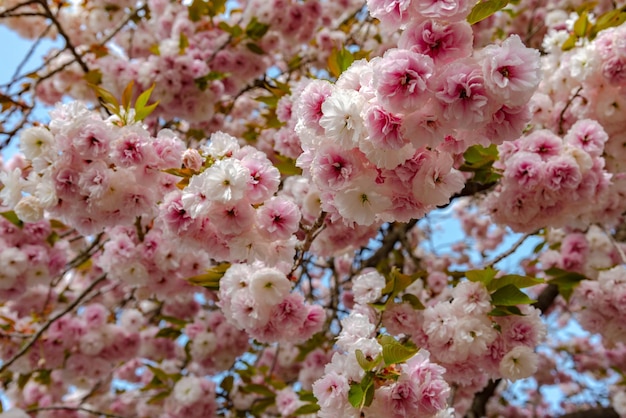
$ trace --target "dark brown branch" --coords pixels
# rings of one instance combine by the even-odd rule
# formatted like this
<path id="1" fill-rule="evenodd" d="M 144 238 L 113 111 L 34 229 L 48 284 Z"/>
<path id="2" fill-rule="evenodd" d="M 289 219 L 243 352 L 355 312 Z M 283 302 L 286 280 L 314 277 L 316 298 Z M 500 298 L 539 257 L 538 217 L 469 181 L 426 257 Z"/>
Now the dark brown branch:
<path id="1" fill-rule="evenodd" d="M 57 29 L 58 32 L 64 40 L 66 45 L 66 49 L 70 51 L 81 68 L 85 73 L 89 73 L 89 69 L 87 65 L 83 60 L 81 55 L 77 51 L 69 37 L 60 23 L 52 11 L 49 7 L 46 0 L 40 0 L 39 2 L 45 10 L 47 16 L 52 22 Z"/>
<path id="2" fill-rule="evenodd" d="M 532 305 L 539 310 L 543 313 L 547 313 L 546 312 L 552 305 L 554 301 L 559 294 L 557 286 L 552 284 L 548 284 L 539 295 L 537 298 L 537 302 Z"/>
<path id="3" fill-rule="evenodd" d="M 501 380 L 500 378 L 496 380 L 490 380 L 486 387 L 480 392 L 475 395 L 471 408 L 466 415 L 466 418 L 481 418 L 486 416 L 486 406 L 488 401 L 492 397 L 496 390 Z"/>
<path id="4" fill-rule="evenodd" d="M 60 405 L 58 406 L 36 407 L 28 409 L 26 412 L 30 413 L 34 412 L 43 411 L 78 411 L 87 413 L 101 417 L 114 418 L 128 418 L 123 416 L 115 414 L 98 411 L 82 407 L 62 406 Z"/>
<path id="5" fill-rule="evenodd" d="M 390 229 L 387 235 L 383 239 L 382 245 L 380 247 L 372 256 L 365 260 L 364 259 L 363 267 L 376 267 L 393 249 L 396 243 L 416 225 L 417 221 L 418 220 L 414 219 L 405 224 L 399 223 L 394 223 L 390 225 Z"/>
<path id="6" fill-rule="evenodd" d="M 576 98 L 580 97 L 580 93 L 584 87 L 580 86 L 574 94 L 567 102 L 565 106 L 560 113 L 559 117 L 558 132 L 559 135 L 563 135 L 565 133 L 564 130 L 563 126 L 565 114 L 568 109 Z"/>
<path id="7" fill-rule="evenodd" d="M 11 13 L 21 8 L 29 5 L 34 4 L 40 2 L 37 0 L 30 0 L 23 3 L 18 4 L 12 7 L 1 12 L 0 13 L 0 17 L 3 17 L 10 13 Z"/>
<path id="8" fill-rule="evenodd" d="M 620 418 L 616 411 L 611 407 L 600 407 L 596 408 L 574 412 L 559 416 L 561 418 Z"/>

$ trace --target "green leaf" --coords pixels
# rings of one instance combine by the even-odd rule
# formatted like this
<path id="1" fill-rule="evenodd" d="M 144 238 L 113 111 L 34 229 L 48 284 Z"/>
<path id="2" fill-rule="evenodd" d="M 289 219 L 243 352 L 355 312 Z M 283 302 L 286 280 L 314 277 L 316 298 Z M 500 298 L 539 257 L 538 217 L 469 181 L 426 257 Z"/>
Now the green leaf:
<path id="1" fill-rule="evenodd" d="M 300 406 L 293 412 L 293 415 L 302 415 L 313 414 L 320 410 L 321 408 L 318 404 L 314 403 L 311 403 Z"/>
<path id="2" fill-rule="evenodd" d="M 85 81 L 89 84 L 95 85 L 99 85 L 102 81 L 102 73 L 99 69 L 95 69 L 87 72 L 84 76 Z"/>
<path id="3" fill-rule="evenodd" d="M 32 373 L 25 374 L 21 373 L 20 372 L 18 379 L 17 378 L 18 389 L 19 387 L 22 391 L 23 390 L 26 384 L 27 384 L 31 377 Z"/>
<path id="4" fill-rule="evenodd" d="M 265 35 L 269 29 L 269 25 L 259 22 L 254 16 L 248 24 L 245 29 L 246 36 L 251 39 L 256 41 L 261 39 Z"/>
<path id="5" fill-rule="evenodd" d="M 266 386 L 265 385 L 257 384 L 247 384 L 241 388 L 241 391 L 245 393 L 255 393 L 264 396 L 270 397 L 274 397 L 275 393 Z"/>
<path id="6" fill-rule="evenodd" d="M 157 84 L 153 83 L 150 88 L 140 94 L 137 99 L 135 103 L 135 108 L 141 108 L 145 106 L 148 102 L 153 91 L 156 85 Z"/>
<path id="7" fill-rule="evenodd" d="M 495 279 L 488 284 L 487 289 L 488 291 L 492 292 L 501 288 L 508 285 L 513 285 L 519 289 L 530 287 L 540 284 L 545 283 L 543 279 L 526 276 L 516 275 L 512 274 L 510 275 L 506 275 L 499 278 Z"/>
<path id="8" fill-rule="evenodd" d="M 301 401 L 309 403 L 315 403 L 318 401 L 314 394 L 310 391 L 306 390 L 301 390 L 297 392 L 297 393 Z"/>
<path id="9" fill-rule="evenodd" d="M 210 71 L 207 75 L 193 79 L 196 85 L 201 91 L 205 91 L 208 87 L 209 83 L 212 81 L 224 79 L 230 75 L 230 73 L 226 73 L 214 71 Z"/>
<path id="10" fill-rule="evenodd" d="M 269 107 L 271 108 L 275 108 L 280 98 L 280 97 L 271 95 L 273 96 L 259 96 L 255 98 L 255 100 L 265 104 Z"/>
<path id="11" fill-rule="evenodd" d="M 173 168 L 169 169 L 162 170 L 163 172 L 176 176 L 181 177 L 188 180 L 195 175 L 198 174 L 197 172 L 188 168 Z"/>
<path id="12" fill-rule="evenodd" d="M 145 108 L 156 85 L 157 84 L 153 83 L 152 86 L 145 91 L 140 94 L 137 99 L 134 105 L 135 111 L 138 113 L 144 109 Z"/>
<path id="13" fill-rule="evenodd" d="M 231 392 L 234 384 L 234 376 L 230 375 L 227 375 L 222 381 L 220 385 L 221 388 L 225 391 L 229 393 Z"/>
<path id="14" fill-rule="evenodd" d="M 157 404 L 166 399 L 171 393 L 172 391 L 173 390 L 169 389 L 167 390 L 159 393 L 153 396 L 149 399 L 148 398 L 147 404 Z"/>
<path id="15" fill-rule="evenodd" d="M 489 17 L 498 11 L 502 9 L 508 5 L 509 1 L 507 0 L 486 0 L 478 3 L 473 7 L 470 13 L 467 17 L 467 23 L 474 24 Z"/>
<path id="16" fill-rule="evenodd" d="M 419 272 L 415 274 L 411 275 L 407 275 L 400 272 L 397 267 L 394 266 L 388 276 L 385 287 L 382 291 L 383 295 L 389 294 L 388 303 L 392 301 L 396 296 L 402 292 L 420 277 L 422 277 L 424 272 Z"/>
<path id="17" fill-rule="evenodd" d="M 182 333 L 179 329 L 171 328 L 167 327 L 169 328 L 161 328 L 157 333 L 154 338 L 165 338 L 174 340 L 178 338 Z"/>
<path id="18" fill-rule="evenodd" d="M 407 293 L 402 296 L 403 303 L 404 302 L 408 303 L 416 310 L 423 310 L 426 308 L 425 307 L 417 296 Z"/>
<path id="19" fill-rule="evenodd" d="M 205 1 L 201 0 L 193 0 L 191 4 L 188 6 L 188 10 L 189 18 L 192 22 L 198 22 L 203 16 L 208 14 L 208 7 Z"/>
<path id="20" fill-rule="evenodd" d="M 189 45 L 189 41 L 186 35 L 182 32 L 181 32 L 179 36 L 179 54 L 182 55 L 184 54 L 186 50 Z"/>
<path id="21" fill-rule="evenodd" d="M 127 85 L 122 93 L 121 102 L 122 107 L 123 107 L 127 112 L 130 108 L 134 83 L 132 79 Z"/>
<path id="22" fill-rule="evenodd" d="M 498 160 L 498 151 L 496 146 L 492 144 L 488 147 L 477 145 L 470 147 L 464 154 L 464 162 L 459 169 L 462 171 L 474 173 L 473 181 L 484 184 L 492 183 L 496 181 L 501 177 L 500 173 L 493 169 L 493 163 Z"/>
<path id="23" fill-rule="evenodd" d="M 521 304 L 531 304 L 536 302 L 523 292 L 514 285 L 510 284 L 499 289 L 491 295 L 492 300 L 492 304 L 498 306 L 513 306 Z"/>
<path id="24" fill-rule="evenodd" d="M 403 344 L 398 341 L 394 338 L 386 335 L 379 336 L 379 342 L 382 347 L 383 360 L 387 366 L 394 364 L 401 363 L 413 357 L 419 350 L 411 341 L 408 341 Z"/>
<path id="25" fill-rule="evenodd" d="M 576 287 L 584 280 L 589 280 L 587 277 L 579 273 L 571 272 L 556 268 L 551 268 L 545 271 L 546 274 L 553 277 L 547 282 L 557 286 L 560 294 L 568 301 Z"/>
<path id="26" fill-rule="evenodd" d="M 275 403 L 275 397 L 269 397 L 271 398 L 267 398 L 257 399 L 254 401 L 252 406 L 250 412 L 256 416 L 262 414 L 264 411 Z"/>
<path id="27" fill-rule="evenodd" d="M 194 22 L 198 22 L 201 18 L 205 16 L 214 17 L 221 13 L 225 13 L 225 5 L 227 0 L 193 0 L 191 4 L 188 7 L 188 11 L 190 20 Z"/>
<path id="28" fill-rule="evenodd" d="M 484 147 L 480 145 L 475 145 L 467 149 L 463 155 L 466 165 L 468 165 L 474 169 L 486 167 L 491 166 L 494 162 L 498 160 L 498 153 L 497 146 L 492 144 L 488 147 Z"/>
<path id="29" fill-rule="evenodd" d="M 594 39 L 597 34 L 603 30 L 607 29 L 611 27 L 617 27 L 626 22 L 626 5 L 620 9 L 612 10 L 601 15 L 596 19 L 596 23 L 591 28 L 589 36 L 590 39 Z"/>
<path id="30" fill-rule="evenodd" d="M 563 51 L 567 51 L 573 49 L 576 45 L 577 38 L 573 33 L 563 44 L 561 48 Z"/>
<path id="31" fill-rule="evenodd" d="M 161 381 L 158 377 L 154 376 L 153 376 L 152 380 L 146 385 L 140 388 L 141 393 L 142 392 L 147 392 L 156 389 L 160 390 L 161 389 L 165 389 L 167 388 L 167 384 Z"/>
<path id="32" fill-rule="evenodd" d="M 44 369 L 46 370 L 39 370 L 35 373 L 34 378 L 35 381 L 45 386 L 49 386 L 51 382 L 51 370 L 50 370 Z"/>
<path id="33" fill-rule="evenodd" d="M 374 398 L 375 391 L 375 387 L 373 379 L 364 380 L 365 380 L 361 382 L 362 387 L 364 391 L 364 400 L 363 405 L 366 407 L 370 406 Z"/>
<path id="34" fill-rule="evenodd" d="M 94 84 L 88 84 L 94 91 L 97 96 L 101 101 L 102 105 L 108 109 L 111 113 L 115 115 L 120 116 L 120 104 L 112 93 L 101 87 Z"/>
<path id="35" fill-rule="evenodd" d="M 344 47 L 340 50 L 333 48 L 327 63 L 330 74 L 336 78 L 347 69 L 349 68 L 354 61 L 354 57 L 352 53 Z"/>
<path id="36" fill-rule="evenodd" d="M 490 267 L 485 268 L 487 269 L 479 270 L 470 270 L 465 273 L 465 277 L 469 280 L 473 282 L 478 282 L 482 283 L 487 287 L 495 277 L 497 273 L 497 271 Z"/>
<path id="37" fill-rule="evenodd" d="M 212 268 L 208 269 L 206 273 L 191 277 L 187 278 L 188 282 L 197 286 L 205 287 L 208 289 L 219 290 L 220 286 L 220 280 L 224 275 L 230 266 L 230 263 L 222 263 Z"/>
<path id="38" fill-rule="evenodd" d="M 368 372 L 375 368 L 380 362 L 382 358 L 381 359 L 380 355 L 375 358 L 369 361 L 364 354 L 360 349 L 355 350 L 355 354 L 357 361 L 364 371 Z"/>
<path id="39" fill-rule="evenodd" d="M 209 5 L 209 15 L 212 17 L 219 15 L 217 14 L 225 13 L 226 11 L 226 6 L 227 0 L 210 0 L 208 1 Z"/>
<path id="40" fill-rule="evenodd" d="M 160 315 L 158 318 L 159 320 L 166 321 L 181 328 L 186 326 L 188 324 L 185 320 L 175 317 L 164 315 Z"/>
<path id="41" fill-rule="evenodd" d="M 265 53 L 265 51 L 257 44 L 253 42 L 247 42 L 245 45 L 250 51 L 258 55 L 264 55 Z"/>
<path id="42" fill-rule="evenodd" d="M 348 399 L 350 403 L 354 408 L 359 409 L 363 407 L 365 399 L 365 394 L 361 386 L 360 382 L 351 382 L 348 394 Z"/>
<path id="43" fill-rule="evenodd" d="M 281 155 L 276 155 L 275 157 L 276 163 L 275 161 L 274 165 L 279 171 L 283 176 L 301 175 L 303 170 L 295 165 L 295 160 Z"/>
<path id="44" fill-rule="evenodd" d="M 243 34 L 243 30 L 240 26 L 236 25 L 232 26 L 228 25 L 226 22 L 222 21 L 218 23 L 218 28 L 232 36 L 233 38 L 237 38 Z"/>
<path id="45" fill-rule="evenodd" d="M 488 315 L 493 316 L 507 316 L 512 315 L 523 316 L 523 315 L 520 309 L 516 306 L 496 306 L 493 310 L 488 313 Z"/>
<path id="46" fill-rule="evenodd" d="M 150 105 L 146 106 L 139 110 L 135 110 L 135 120 L 138 121 L 142 121 L 154 111 L 159 104 L 161 102 L 159 101 L 156 102 Z"/>
<path id="47" fill-rule="evenodd" d="M 154 376 L 162 382 L 164 383 L 168 381 L 169 380 L 169 376 L 166 372 L 161 369 L 151 365 L 147 364 L 146 367 L 152 372 Z"/>
<path id="48" fill-rule="evenodd" d="M 562 285 L 576 285 L 584 280 L 589 280 L 587 277 L 579 273 L 571 272 L 557 268 L 551 268 L 544 271 L 547 275 L 554 277 L 547 282 L 551 284 Z"/>
<path id="49" fill-rule="evenodd" d="M 289 70 L 293 71 L 294 70 L 298 68 L 299 68 L 302 63 L 303 59 L 300 55 L 296 55 L 290 59 L 287 64 Z"/>
<path id="50" fill-rule="evenodd" d="M 538 253 L 545 247 L 546 243 L 547 242 L 543 241 L 535 246 L 533 250 L 533 253 L 536 254 Z"/>
<path id="51" fill-rule="evenodd" d="M 24 224 L 24 222 L 19 219 L 19 218 L 14 211 L 9 211 L 5 212 L 1 212 L 0 215 L 19 228 L 23 228 Z"/>
<path id="52" fill-rule="evenodd" d="M 160 56 L 160 51 L 158 43 L 153 45 L 149 47 L 149 52 L 156 56 Z"/>
<path id="53" fill-rule="evenodd" d="M 586 37 L 589 24 L 588 15 L 587 11 L 583 11 L 573 25 L 573 32 L 577 37 L 581 38 Z"/>

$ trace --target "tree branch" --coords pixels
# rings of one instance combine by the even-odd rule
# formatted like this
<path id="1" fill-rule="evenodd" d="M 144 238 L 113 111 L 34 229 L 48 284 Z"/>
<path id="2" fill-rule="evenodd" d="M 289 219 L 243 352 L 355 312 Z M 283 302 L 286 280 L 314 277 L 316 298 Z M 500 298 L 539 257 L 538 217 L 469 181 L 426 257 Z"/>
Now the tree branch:
<path id="1" fill-rule="evenodd" d="M 26 410 L 27 413 L 31 413 L 41 411 L 52 411 L 56 410 L 75 411 L 85 412 L 90 414 L 95 415 L 102 417 L 113 418 L 127 418 L 127 417 L 115 414 L 98 411 L 82 407 L 60 406 L 35 407 Z"/>
<path id="2" fill-rule="evenodd" d="M 46 330 L 55 322 L 78 306 L 87 295 L 100 283 L 106 279 L 106 274 L 103 274 L 94 281 L 70 304 L 63 310 L 48 320 L 33 336 L 13 357 L 4 363 L 0 369 L 0 374 L 10 367 L 13 363 L 26 354 L 31 347 L 38 341 Z"/>
<path id="3" fill-rule="evenodd" d="M 417 219 L 413 219 L 406 224 L 396 223 L 391 224 L 390 231 L 384 238 L 381 246 L 372 256 L 365 260 L 364 259 L 363 267 L 376 267 L 393 249 L 395 245 L 400 239 L 404 235 L 416 225 Z"/>
<path id="4" fill-rule="evenodd" d="M 39 0 L 39 4 L 41 4 L 44 9 L 47 16 L 52 22 L 57 29 L 58 32 L 64 40 L 66 44 L 66 48 L 70 51 L 81 68 L 85 73 L 89 73 L 89 69 L 87 65 L 83 60 L 81 56 L 76 49 L 62 26 L 47 4 L 47 0 Z"/>
<path id="5" fill-rule="evenodd" d="M 560 418 L 620 418 L 616 411 L 611 407 L 601 407 L 569 413 L 560 416 Z"/>
<path id="6" fill-rule="evenodd" d="M 466 418 L 481 418 L 486 416 L 486 406 L 488 401 L 492 397 L 502 379 L 498 379 L 496 380 L 490 380 L 486 387 L 480 392 L 475 395 L 471 408 L 466 415 Z"/>
<path id="7" fill-rule="evenodd" d="M 501 254 L 485 265 L 485 267 L 492 267 L 500 261 L 512 254 L 524 243 L 529 236 L 534 235 L 534 232 L 533 234 L 527 233 L 522 236 L 513 246 L 503 253 Z"/>

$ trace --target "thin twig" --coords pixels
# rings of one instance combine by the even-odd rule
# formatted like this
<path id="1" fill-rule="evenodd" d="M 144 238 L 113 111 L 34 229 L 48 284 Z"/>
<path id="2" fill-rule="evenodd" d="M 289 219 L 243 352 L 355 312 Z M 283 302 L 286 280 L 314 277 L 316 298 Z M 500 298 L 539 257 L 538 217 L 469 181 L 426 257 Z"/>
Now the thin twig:
<path id="1" fill-rule="evenodd" d="M 68 35 L 65 31 L 61 24 L 51 10 L 48 5 L 46 0 L 40 0 L 38 4 L 41 4 L 45 11 L 48 17 L 52 22 L 57 29 L 58 32 L 64 40 L 66 44 L 66 48 L 70 51 L 84 72 L 87 73 L 89 72 L 89 68 L 83 60 L 81 55 L 77 51 Z"/>
<path id="2" fill-rule="evenodd" d="M 310 229 L 308 229 L 305 241 L 299 251 L 299 254 L 291 270 L 287 276 L 292 276 L 302 263 L 303 263 L 305 254 L 308 252 L 312 244 L 315 239 L 324 228 L 325 224 L 326 212 L 322 212 L 316 221 L 314 225 L 312 225 Z"/>
<path id="3" fill-rule="evenodd" d="M 485 265 L 485 268 L 490 267 L 492 267 L 500 261 L 514 253 L 525 241 L 529 236 L 534 235 L 534 233 L 530 234 L 531 233 L 527 233 L 522 236 L 511 248 L 494 259 Z"/>
<path id="4" fill-rule="evenodd" d="M 4 17 L 4 16 L 17 10 L 22 7 L 28 6 L 28 5 L 37 3 L 40 1 L 36 0 L 30 0 L 23 3 L 18 4 L 12 7 L 1 12 L 0 13 L 0 17 Z"/>
<path id="5" fill-rule="evenodd" d="M 52 26 L 47 26 L 45 30 L 41 33 L 35 42 L 34 41 L 29 50 L 26 54 L 22 60 L 18 65 L 11 79 L 16 81 L 20 78 L 19 75 L 23 68 L 33 55 L 35 51 L 43 39 L 47 34 L 50 30 Z"/>
<path id="6" fill-rule="evenodd" d="M 400 237 L 408 233 L 417 223 L 417 219 L 413 219 L 406 224 L 396 223 L 391 224 L 387 234 L 383 239 L 382 244 L 374 254 L 362 262 L 362 268 L 369 267 L 376 267 L 381 261 L 386 258 L 399 240 L 400 242 Z"/>
<path id="7" fill-rule="evenodd" d="M 565 113 L 569 107 L 570 107 L 573 102 L 573 100 L 581 96 L 578 94 L 582 91 L 583 87 L 581 85 L 574 94 L 567 102 L 565 106 L 560 113 L 559 118 L 558 133 L 559 135 L 563 135 L 565 133 L 563 128 L 564 118 Z"/>
<path id="8" fill-rule="evenodd" d="M 78 407 L 64 406 L 59 405 L 59 406 L 36 407 L 25 410 L 27 413 L 31 413 L 40 411 L 53 410 L 57 410 L 76 411 L 85 412 L 93 415 L 102 416 L 109 418 L 128 418 L 128 417 L 110 413 L 99 411 L 94 410 L 83 407 Z"/>
<path id="9" fill-rule="evenodd" d="M 48 328 L 55 322 L 78 306 L 87 295 L 100 283 L 106 279 L 106 274 L 103 274 L 94 281 L 70 304 L 63 310 L 48 320 L 33 336 L 12 358 L 3 363 L 0 369 L 0 374 L 10 367 L 17 360 L 27 353 L 30 348 L 34 345 Z"/>

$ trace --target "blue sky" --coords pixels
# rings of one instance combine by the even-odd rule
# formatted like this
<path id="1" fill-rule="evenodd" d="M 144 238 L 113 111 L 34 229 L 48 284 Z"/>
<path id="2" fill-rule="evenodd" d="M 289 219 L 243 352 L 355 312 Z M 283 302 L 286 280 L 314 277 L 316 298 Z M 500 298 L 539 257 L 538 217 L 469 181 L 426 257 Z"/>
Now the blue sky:
<path id="1" fill-rule="evenodd" d="M 20 37 L 5 26 L 0 24 L 0 55 L 2 58 L 2 63 L 0 63 L 0 86 L 10 82 L 18 66 L 22 61 L 30 49 L 33 44 L 33 40 L 27 40 Z M 45 39 L 39 46 L 32 55 L 30 60 L 26 63 L 21 72 L 23 74 L 36 68 L 42 61 L 43 54 L 51 48 L 54 44 L 51 40 Z M 2 149 L 2 156 L 6 157 L 14 152 L 16 144 L 12 144 L 8 149 Z M 47 116 L 44 114 L 38 113 L 36 117 L 43 118 Z M 4 93 L 4 87 L 0 90 Z"/>

